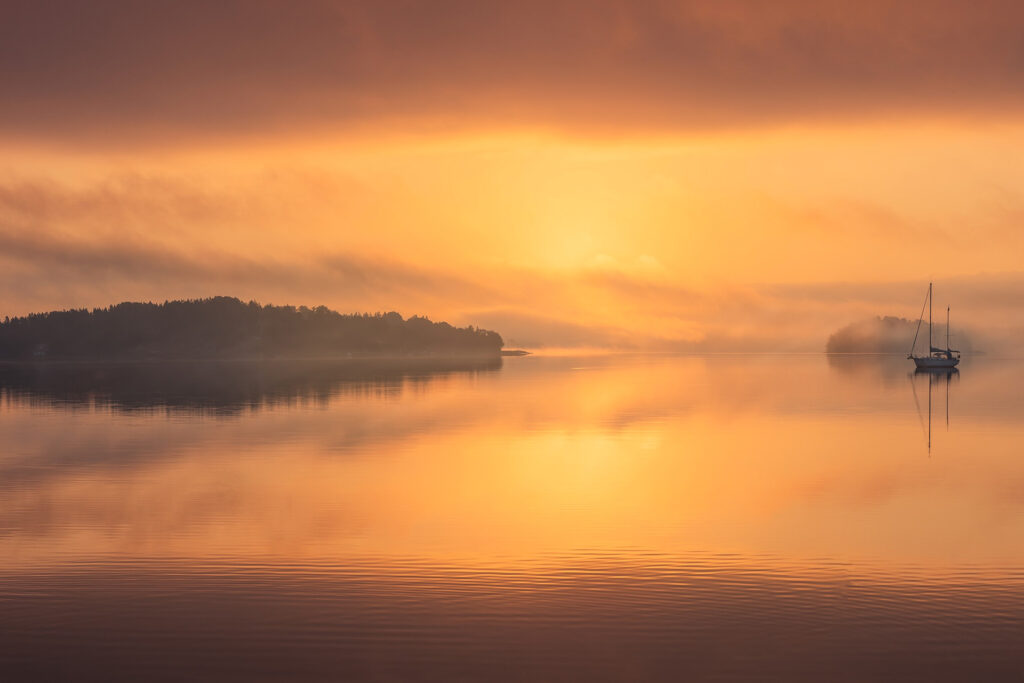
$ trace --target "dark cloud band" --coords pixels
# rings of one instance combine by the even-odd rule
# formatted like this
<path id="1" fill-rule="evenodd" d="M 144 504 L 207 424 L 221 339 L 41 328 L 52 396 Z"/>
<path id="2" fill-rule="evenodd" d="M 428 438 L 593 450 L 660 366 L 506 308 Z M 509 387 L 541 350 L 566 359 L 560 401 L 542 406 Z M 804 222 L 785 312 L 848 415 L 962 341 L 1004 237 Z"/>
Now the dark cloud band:
<path id="1" fill-rule="evenodd" d="M 11 0 L 0 11 L 0 135 L 68 138 L 80 141 L 164 139 L 368 125 L 542 125 L 585 130 L 677 129 L 912 112 L 1001 112 L 1018 109 L 1024 100 L 1019 84 L 1024 65 L 1019 36 L 1024 6 L 1003 0 L 918 2 L 904 1 L 830 2 L 805 0 L 708 2 L 584 0 L 483 3 L 474 0 L 312 1 L 297 3 L 251 0 L 243 2 L 96 0 L 92 2 Z"/>

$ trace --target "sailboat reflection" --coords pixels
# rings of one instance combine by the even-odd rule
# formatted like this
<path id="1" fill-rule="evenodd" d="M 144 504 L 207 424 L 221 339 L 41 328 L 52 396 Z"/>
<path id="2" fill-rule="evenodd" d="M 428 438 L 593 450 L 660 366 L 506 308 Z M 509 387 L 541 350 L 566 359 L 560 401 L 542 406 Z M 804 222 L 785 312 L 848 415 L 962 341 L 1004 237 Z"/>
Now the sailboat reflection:
<path id="1" fill-rule="evenodd" d="M 932 391 L 933 385 L 945 379 L 945 422 L 947 432 L 949 428 L 949 395 L 950 385 L 954 376 L 959 380 L 959 370 L 955 368 L 917 368 L 914 372 L 908 375 L 911 383 L 913 395 L 919 418 L 922 424 L 922 430 L 926 429 L 927 447 L 930 454 L 932 439 Z M 917 378 L 922 375 L 927 377 L 928 387 L 927 410 L 927 427 L 925 427 L 920 404 L 916 390 Z"/>

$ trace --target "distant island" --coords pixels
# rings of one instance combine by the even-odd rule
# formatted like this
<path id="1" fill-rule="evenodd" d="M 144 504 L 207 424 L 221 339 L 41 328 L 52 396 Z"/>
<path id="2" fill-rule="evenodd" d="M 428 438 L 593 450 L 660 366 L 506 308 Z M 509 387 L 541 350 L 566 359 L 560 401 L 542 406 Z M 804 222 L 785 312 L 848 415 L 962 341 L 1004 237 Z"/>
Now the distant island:
<path id="1" fill-rule="evenodd" d="M 5 319 L 0 324 L 0 360 L 115 360 L 235 358 L 318 358 L 359 356 L 500 356 L 504 340 L 498 333 L 470 326 L 461 328 L 415 315 L 406 319 L 396 312 L 365 314 L 342 314 L 322 306 L 314 308 L 266 305 L 222 296 L 204 299 L 168 301 L 161 304 L 125 302 L 105 308 L 55 311 Z"/>
<path id="2" fill-rule="evenodd" d="M 910 350 L 919 321 L 891 316 L 879 317 L 874 318 L 846 325 L 833 333 L 826 342 L 826 353 L 832 354 L 849 353 L 907 354 Z M 971 352 L 971 342 L 963 331 L 951 329 L 952 346 L 966 352 Z M 945 345 L 946 324 L 935 324 L 933 331 L 933 338 Z M 926 321 L 921 327 L 918 343 L 919 348 L 927 348 L 928 326 Z"/>

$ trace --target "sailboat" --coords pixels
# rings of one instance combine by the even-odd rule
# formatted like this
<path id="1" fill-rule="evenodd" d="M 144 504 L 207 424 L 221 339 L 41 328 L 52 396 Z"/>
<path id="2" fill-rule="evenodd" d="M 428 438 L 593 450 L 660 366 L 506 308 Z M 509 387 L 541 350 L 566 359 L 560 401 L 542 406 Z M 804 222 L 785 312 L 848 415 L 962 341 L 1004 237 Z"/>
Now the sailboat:
<path id="1" fill-rule="evenodd" d="M 929 318 L 929 354 L 921 356 L 915 355 L 914 351 L 923 320 L 924 306 L 923 307 L 908 359 L 912 359 L 918 369 L 944 369 L 955 368 L 960 360 L 960 352 L 950 348 L 949 339 L 949 307 L 947 306 L 946 349 L 937 348 L 933 346 L 932 296 L 934 286 L 930 282 L 925 304 L 928 308 Z"/>

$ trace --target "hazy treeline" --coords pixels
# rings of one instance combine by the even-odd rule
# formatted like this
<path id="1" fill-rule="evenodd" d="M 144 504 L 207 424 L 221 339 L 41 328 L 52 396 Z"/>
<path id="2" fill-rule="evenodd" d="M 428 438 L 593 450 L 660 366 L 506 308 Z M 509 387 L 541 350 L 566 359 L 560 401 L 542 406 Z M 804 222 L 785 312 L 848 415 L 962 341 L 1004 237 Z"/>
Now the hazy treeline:
<path id="1" fill-rule="evenodd" d="M 499 355 L 504 340 L 495 332 L 471 327 L 459 328 L 417 316 L 404 319 L 397 312 L 344 315 L 321 306 L 315 308 L 265 305 L 224 296 L 205 299 L 148 303 L 122 303 L 106 308 L 57 311 L 5 319 L 0 325 L 0 359 L 58 358 L 67 359 L 157 358 L 298 357 L 362 354 L 372 355 L 445 354 Z"/>
<path id="2" fill-rule="evenodd" d="M 919 321 L 891 316 L 884 316 L 849 324 L 830 335 L 826 345 L 826 353 L 909 353 Z M 971 351 L 971 343 L 966 334 L 958 330 L 950 329 L 950 345 L 956 349 L 967 352 Z M 946 324 L 937 324 L 933 326 L 932 338 L 933 346 L 944 348 L 946 344 Z M 919 353 L 928 353 L 928 324 L 922 323 L 917 341 L 916 348 Z"/>

